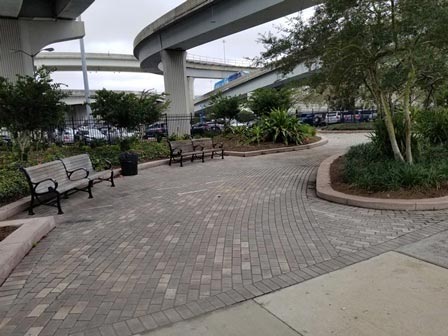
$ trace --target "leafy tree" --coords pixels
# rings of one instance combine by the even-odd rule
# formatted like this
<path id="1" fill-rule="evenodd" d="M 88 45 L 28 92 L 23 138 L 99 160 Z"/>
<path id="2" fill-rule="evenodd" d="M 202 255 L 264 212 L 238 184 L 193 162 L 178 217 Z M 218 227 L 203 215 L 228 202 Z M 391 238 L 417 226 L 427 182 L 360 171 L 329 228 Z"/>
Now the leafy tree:
<path id="1" fill-rule="evenodd" d="M 342 86 L 364 85 L 370 92 L 377 106 L 384 115 L 387 131 L 395 160 L 413 162 L 411 144 L 411 121 L 410 110 L 413 103 L 412 96 L 417 87 L 427 82 L 428 75 L 435 77 L 434 68 L 428 65 L 431 59 L 436 60 L 446 53 L 448 46 L 448 19 L 448 2 L 436 0 L 326 0 L 323 4 L 317 7 L 314 15 L 307 24 L 299 17 L 291 20 L 289 26 L 281 29 L 282 35 L 277 37 L 270 34 L 261 39 L 268 49 L 260 56 L 264 62 L 280 68 L 285 73 L 290 72 L 297 64 L 304 63 L 312 70 L 319 69 L 311 74 L 317 82 L 337 87 Z M 394 108 L 399 104 L 403 110 L 406 133 L 405 150 L 401 151 L 398 145 L 392 118 Z"/>
<path id="2" fill-rule="evenodd" d="M 116 92 L 103 89 L 96 92 L 95 101 L 92 105 L 92 112 L 95 117 L 99 117 L 106 122 L 118 128 L 125 128 L 132 129 L 147 124 L 153 123 L 160 119 L 162 112 L 165 111 L 169 103 L 165 102 L 165 95 L 156 93 L 151 91 L 143 91 L 140 96 L 133 93 Z"/>
<path id="3" fill-rule="evenodd" d="M 247 104 L 250 109 L 258 116 L 260 117 L 268 115 L 272 110 L 279 109 L 288 110 L 292 106 L 293 102 L 292 97 L 292 93 L 291 89 L 287 88 L 261 88 L 254 91 L 250 97 Z"/>
<path id="4" fill-rule="evenodd" d="M 226 122 L 232 119 L 235 119 L 238 114 L 241 110 L 240 106 L 243 99 L 239 96 L 235 96 L 231 97 L 223 96 L 221 92 L 211 97 L 209 108 L 211 113 L 214 118 L 225 118 Z"/>
<path id="5" fill-rule="evenodd" d="M 0 78 L 0 125 L 7 128 L 11 133 L 15 142 L 19 148 L 21 159 L 25 159 L 24 155 L 30 146 L 32 133 L 38 131 L 47 131 L 53 129 L 64 120 L 64 113 L 66 106 L 61 100 L 68 95 L 61 90 L 61 83 L 54 83 L 50 76 L 51 71 L 45 68 L 40 68 L 35 72 L 33 76 L 19 76 L 14 84 L 5 78 Z"/>

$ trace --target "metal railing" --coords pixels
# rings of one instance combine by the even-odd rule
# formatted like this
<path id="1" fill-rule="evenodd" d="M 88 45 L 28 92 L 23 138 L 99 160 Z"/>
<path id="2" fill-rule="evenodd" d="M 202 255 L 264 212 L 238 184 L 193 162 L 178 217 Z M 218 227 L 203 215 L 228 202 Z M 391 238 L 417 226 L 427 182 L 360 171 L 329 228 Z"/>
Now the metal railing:
<path id="1" fill-rule="evenodd" d="M 190 61 L 204 63 L 209 63 L 213 64 L 214 63 L 224 65 L 228 65 L 249 68 L 256 68 L 253 61 L 246 59 L 225 59 L 196 55 L 188 53 L 187 56 L 187 60 Z"/>

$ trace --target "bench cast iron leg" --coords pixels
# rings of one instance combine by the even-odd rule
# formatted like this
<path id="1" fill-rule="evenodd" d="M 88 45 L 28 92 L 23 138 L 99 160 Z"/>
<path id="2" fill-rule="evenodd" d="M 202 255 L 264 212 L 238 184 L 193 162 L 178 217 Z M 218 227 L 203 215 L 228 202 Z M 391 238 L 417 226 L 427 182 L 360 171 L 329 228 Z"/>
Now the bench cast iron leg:
<path id="1" fill-rule="evenodd" d="M 111 178 L 110 179 L 111 183 L 111 187 L 115 187 L 114 178 L 114 173 L 112 170 L 111 174 Z"/>
<path id="2" fill-rule="evenodd" d="M 60 193 L 57 193 L 57 202 L 58 212 L 59 216 L 61 214 L 63 214 L 63 212 L 61 208 L 60 200 L 61 196 L 60 198 Z"/>
<path id="3" fill-rule="evenodd" d="M 33 215 L 35 214 L 33 210 L 34 204 L 34 195 L 32 195 L 31 198 L 30 207 L 29 205 L 28 213 L 29 215 Z"/>
<path id="4" fill-rule="evenodd" d="M 92 192 L 91 190 L 93 185 L 93 181 L 89 181 L 88 187 L 89 199 L 93 198 Z"/>
<path id="5" fill-rule="evenodd" d="M 172 155 L 170 155 L 169 164 L 170 167 L 172 163 Z"/>
<path id="6" fill-rule="evenodd" d="M 224 150 L 222 150 L 222 154 L 221 152 L 222 159 L 224 159 Z"/>
<path id="7" fill-rule="evenodd" d="M 204 164 L 205 160 L 204 161 L 205 158 L 205 154 L 206 153 L 202 152 L 202 161 Z"/>
<path id="8" fill-rule="evenodd" d="M 180 166 L 183 167 L 183 157 L 181 154 L 180 159 Z"/>

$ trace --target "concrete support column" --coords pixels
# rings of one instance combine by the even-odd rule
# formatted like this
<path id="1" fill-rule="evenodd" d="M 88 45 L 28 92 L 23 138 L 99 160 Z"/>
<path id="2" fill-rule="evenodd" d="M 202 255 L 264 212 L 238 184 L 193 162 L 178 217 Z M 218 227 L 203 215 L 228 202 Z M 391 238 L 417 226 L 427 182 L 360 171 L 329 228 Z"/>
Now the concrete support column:
<path id="1" fill-rule="evenodd" d="M 195 78 L 193 77 L 187 77 L 189 96 L 190 99 L 188 107 L 188 111 L 190 115 L 193 115 L 194 113 L 194 96 L 195 98 L 194 91 L 194 86 Z"/>
<path id="2" fill-rule="evenodd" d="M 164 75 L 165 91 L 168 95 L 170 105 L 167 112 L 168 118 L 168 131 L 169 135 L 175 134 L 178 135 L 190 134 L 191 125 L 189 119 L 190 93 L 188 87 L 186 72 L 186 51 L 180 50 L 163 50 L 161 53 Z"/>
<path id="3" fill-rule="evenodd" d="M 0 18 L 0 76 L 5 77 L 13 81 L 16 79 L 16 75 L 33 75 L 33 58 L 44 47 L 52 43 L 74 39 L 78 39 L 84 36 L 84 24 L 80 22 L 64 20 L 56 21 L 48 21 Z"/>
<path id="4" fill-rule="evenodd" d="M 12 80 L 16 79 L 16 75 L 31 75 L 33 72 L 32 58 L 26 54 L 15 51 L 22 50 L 28 52 L 24 49 L 29 49 L 23 42 L 19 20 L 9 19 L 0 19 L 0 76 Z"/>

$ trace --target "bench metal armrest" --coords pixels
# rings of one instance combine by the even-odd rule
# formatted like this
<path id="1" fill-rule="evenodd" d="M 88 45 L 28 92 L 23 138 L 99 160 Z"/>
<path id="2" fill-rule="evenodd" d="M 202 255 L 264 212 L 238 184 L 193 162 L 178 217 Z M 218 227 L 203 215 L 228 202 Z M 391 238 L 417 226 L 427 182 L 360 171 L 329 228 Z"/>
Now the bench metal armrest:
<path id="1" fill-rule="evenodd" d="M 213 148 L 217 148 L 222 149 L 223 147 L 223 143 L 215 143 L 217 144 L 213 144 Z"/>
<path id="2" fill-rule="evenodd" d="M 79 168 L 71 171 L 67 171 L 68 178 L 71 179 L 72 175 L 76 172 L 80 171 L 84 171 L 85 172 L 85 176 L 81 177 L 83 178 L 87 178 L 89 175 L 89 171 L 85 168 Z"/>
<path id="3" fill-rule="evenodd" d="M 55 187 L 48 187 L 48 190 L 51 191 L 55 191 L 58 187 L 58 182 L 51 178 L 48 178 L 41 181 L 37 182 L 36 183 L 32 182 L 33 186 L 33 192 L 36 193 L 36 190 L 39 185 L 39 184 L 50 181 L 53 182 L 54 186 Z"/>
<path id="4" fill-rule="evenodd" d="M 200 151 L 203 151 L 204 149 L 205 148 L 201 145 L 193 145 L 193 151 L 196 151 L 196 148 L 199 148 Z"/>

